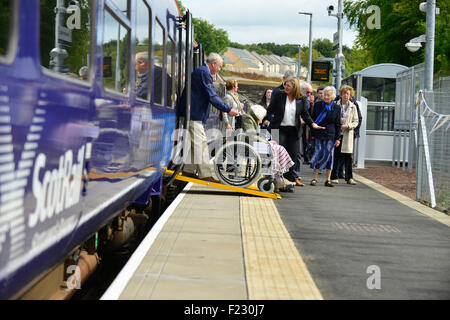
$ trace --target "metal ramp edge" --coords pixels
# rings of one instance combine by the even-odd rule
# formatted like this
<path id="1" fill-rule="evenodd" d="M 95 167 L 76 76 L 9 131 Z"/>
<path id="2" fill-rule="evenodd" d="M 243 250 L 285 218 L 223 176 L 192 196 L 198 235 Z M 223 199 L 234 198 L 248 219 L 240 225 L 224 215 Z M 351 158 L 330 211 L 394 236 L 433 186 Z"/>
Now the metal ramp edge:
<path id="1" fill-rule="evenodd" d="M 252 186 L 244 188 L 227 185 L 220 183 L 216 183 L 204 180 L 183 176 L 181 172 L 175 179 L 178 180 L 212 187 L 220 189 L 232 191 L 240 193 L 253 195 L 262 197 L 266 198 L 277 199 L 281 199 L 281 196 L 277 193 L 268 193 L 260 191 L 258 188 Z M 172 175 L 174 171 L 170 170 L 166 170 L 164 174 L 167 175 Z"/>

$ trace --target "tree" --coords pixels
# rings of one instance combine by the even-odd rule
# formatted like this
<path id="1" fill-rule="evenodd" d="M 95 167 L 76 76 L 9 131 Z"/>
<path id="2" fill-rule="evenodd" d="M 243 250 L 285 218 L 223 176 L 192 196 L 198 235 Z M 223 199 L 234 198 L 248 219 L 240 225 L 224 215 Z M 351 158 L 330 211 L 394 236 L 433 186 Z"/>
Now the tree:
<path id="1" fill-rule="evenodd" d="M 194 30 L 194 38 L 196 42 L 202 44 L 205 49 L 206 56 L 207 55 L 212 52 L 223 53 L 228 46 L 230 45 L 230 41 L 228 37 L 228 33 L 222 29 L 217 29 L 211 24 L 207 21 L 199 18 L 193 18 Z"/>
<path id="2" fill-rule="evenodd" d="M 184 16 L 186 12 L 186 9 L 182 4 L 181 0 L 176 0 L 176 1 L 181 12 L 182 16 Z"/>
<path id="3" fill-rule="evenodd" d="M 358 32 L 357 41 L 357 46 L 363 50 L 367 50 L 369 57 L 376 63 L 391 62 L 411 66 L 424 61 L 425 49 L 420 50 L 415 53 L 411 53 L 405 48 L 405 44 L 411 39 L 425 33 L 426 29 L 426 14 L 419 10 L 419 4 L 424 0 L 366 0 L 352 1 L 346 0 L 344 4 L 344 12 L 347 17 L 351 27 L 355 27 Z M 435 59 L 436 57 L 435 70 L 438 74 L 446 74 L 450 73 L 449 67 L 450 37 L 450 1 L 438 0 L 437 3 L 441 10 L 440 14 L 436 16 Z M 367 19 L 373 14 L 366 11 L 371 5 L 375 5 L 379 7 L 381 11 L 381 29 L 370 29 L 367 25 Z"/>
<path id="4" fill-rule="evenodd" d="M 328 39 L 314 39 L 312 43 L 312 47 L 323 55 L 324 57 L 328 57 L 333 58 L 336 54 L 336 50 L 333 50 L 333 43 Z"/>

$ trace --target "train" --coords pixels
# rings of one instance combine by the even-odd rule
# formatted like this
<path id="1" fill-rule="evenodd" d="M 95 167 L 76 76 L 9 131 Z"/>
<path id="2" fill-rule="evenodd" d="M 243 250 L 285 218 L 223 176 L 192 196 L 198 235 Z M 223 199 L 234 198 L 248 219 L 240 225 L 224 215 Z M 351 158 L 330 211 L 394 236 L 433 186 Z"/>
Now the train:
<path id="1" fill-rule="evenodd" d="M 98 248 L 121 246 L 159 204 L 165 189 L 174 179 L 163 175 L 168 166 L 177 172 L 182 169 L 171 161 L 174 150 L 173 133 L 177 127 L 176 104 L 184 88 L 190 93 L 190 72 L 204 62 L 204 51 L 193 39 L 192 16 L 188 11 L 183 17 L 176 1 L 148 0 L 45 0 L 40 1 L 12 0 L 2 2 L 0 24 L 3 34 L 0 38 L 0 299 L 61 299 L 70 296 L 99 263 Z M 146 58 L 147 70 L 141 73 L 136 70 L 136 57 L 139 52 Z M 220 120 L 214 111 L 208 123 L 213 127 Z M 148 89 L 146 95 L 138 95 L 136 88 L 144 85 Z"/>

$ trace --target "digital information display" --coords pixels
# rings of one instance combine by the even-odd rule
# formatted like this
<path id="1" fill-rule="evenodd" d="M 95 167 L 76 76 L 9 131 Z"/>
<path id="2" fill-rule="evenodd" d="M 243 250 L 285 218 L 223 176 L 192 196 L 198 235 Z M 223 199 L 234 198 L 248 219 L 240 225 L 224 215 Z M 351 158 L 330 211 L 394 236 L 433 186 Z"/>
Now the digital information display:
<path id="1" fill-rule="evenodd" d="M 328 62 L 313 61 L 312 64 L 312 71 L 311 80 L 314 81 L 319 81 L 328 82 L 329 80 L 330 67 L 330 63 Z"/>

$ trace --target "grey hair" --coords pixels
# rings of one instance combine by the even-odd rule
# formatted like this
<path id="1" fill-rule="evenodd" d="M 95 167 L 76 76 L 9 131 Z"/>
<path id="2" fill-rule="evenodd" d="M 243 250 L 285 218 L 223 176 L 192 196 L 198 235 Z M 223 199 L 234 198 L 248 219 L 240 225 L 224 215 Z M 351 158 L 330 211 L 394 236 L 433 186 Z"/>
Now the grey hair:
<path id="1" fill-rule="evenodd" d="M 284 74 L 283 78 L 286 79 L 289 77 L 295 77 L 295 75 L 294 71 L 290 70 L 286 70 Z"/>
<path id="2" fill-rule="evenodd" d="M 212 52 L 207 56 L 206 62 L 208 65 L 214 62 L 217 62 L 218 64 L 223 63 L 223 59 L 222 58 L 219 54 Z"/>
<path id="3" fill-rule="evenodd" d="M 334 100 L 336 97 L 336 91 L 335 87 L 331 86 L 328 86 L 323 89 L 323 93 L 325 93 L 327 91 L 331 91 L 332 93 L 332 99 Z"/>
<path id="4" fill-rule="evenodd" d="M 79 70 L 79 76 L 81 77 L 86 76 L 88 75 L 88 71 L 89 71 L 87 67 L 86 66 L 82 66 Z"/>
<path id="5" fill-rule="evenodd" d="M 307 82 L 303 81 L 300 84 L 300 88 L 303 95 L 306 95 L 305 90 L 307 87 L 307 86 L 311 87 L 312 90 L 312 86 Z"/>
<path id="6" fill-rule="evenodd" d="M 145 52 L 138 52 L 136 55 L 135 60 L 138 61 L 138 60 L 146 62 L 148 65 L 148 52 L 144 51 Z"/>

